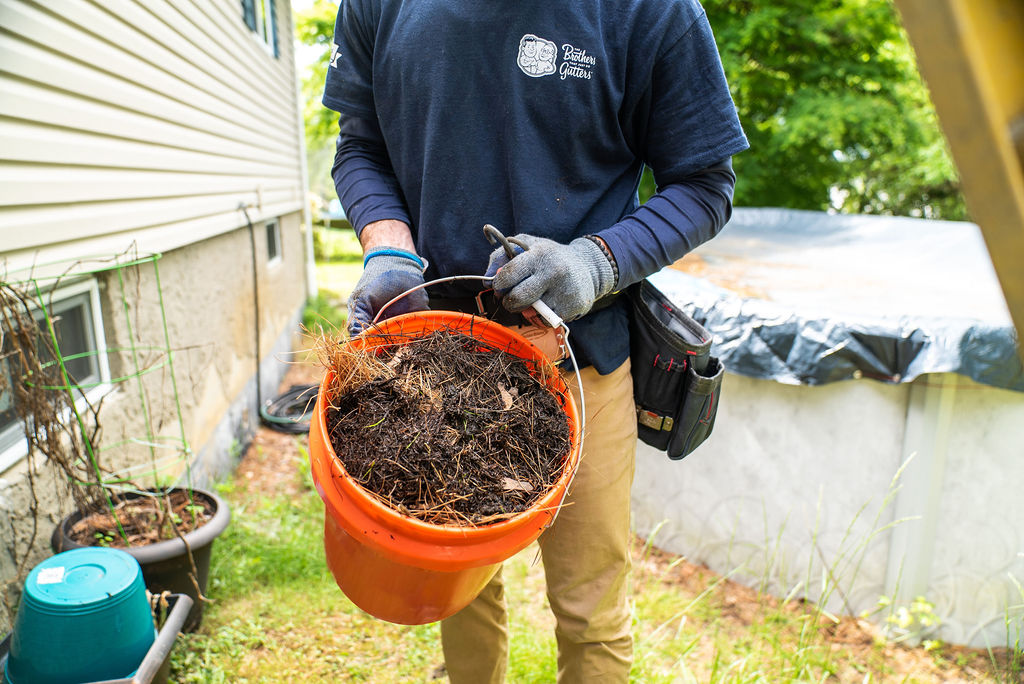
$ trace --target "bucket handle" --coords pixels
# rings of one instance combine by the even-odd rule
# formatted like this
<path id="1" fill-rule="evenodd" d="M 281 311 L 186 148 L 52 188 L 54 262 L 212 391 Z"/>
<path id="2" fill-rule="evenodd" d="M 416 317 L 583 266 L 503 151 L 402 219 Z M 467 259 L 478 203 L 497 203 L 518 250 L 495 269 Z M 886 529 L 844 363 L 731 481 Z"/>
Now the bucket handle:
<path id="1" fill-rule="evenodd" d="M 584 390 L 577 362 L 572 347 L 569 343 L 569 328 L 552 310 L 539 300 L 532 305 L 552 327 L 562 327 L 564 334 L 564 342 L 574 369 L 580 398 L 579 405 L 580 420 L 578 440 L 580 451 L 582 449 L 586 423 L 586 412 Z M 392 305 L 411 293 L 437 284 L 449 282 L 471 280 L 490 282 L 492 278 L 479 275 L 457 275 L 439 278 L 419 284 L 406 290 L 385 303 L 378 311 L 370 324 L 376 325 L 384 311 Z M 566 488 L 566 496 L 571 486 L 579 467 L 578 463 Z M 562 506 L 561 502 L 549 524 L 553 523 Z"/>

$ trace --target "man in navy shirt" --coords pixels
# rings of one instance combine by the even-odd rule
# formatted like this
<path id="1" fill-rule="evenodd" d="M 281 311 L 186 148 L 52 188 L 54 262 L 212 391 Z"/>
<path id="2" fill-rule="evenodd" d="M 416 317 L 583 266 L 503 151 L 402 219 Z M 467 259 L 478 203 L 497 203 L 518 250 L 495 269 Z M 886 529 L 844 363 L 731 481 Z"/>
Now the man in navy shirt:
<path id="1" fill-rule="evenodd" d="M 676 260 L 717 233 L 729 218 L 734 180 L 730 158 L 747 148 L 707 19 L 697 0 L 525 0 L 513 3 L 484 0 L 342 0 L 323 102 L 342 115 L 333 176 L 340 198 L 364 248 L 364 272 L 350 299 L 349 332 L 362 331 L 384 303 L 412 286 L 444 275 L 489 274 L 506 310 L 519 313 L 540 298 L 568 322 L 586 397 L 587 425 L 582 462 L 566 506 L 540 540 L 550 603 L 557 621 L 559 681 L 627 681 L 632 655 L 627 591 L 629 567 L 629 498 L 635 454 L 636 418 L 632 397 L 626 301 L 614 294 Z M 448 675 L 454 683 L 503 681 L 507 662 L 507 625 L 500 572 L 470 606 L 441 624 Z M 432 288 L 429 297 L 440 308 L 467 308 L 482 285 L 462 282 Z M 489 222 L 529 248 L 511 260 L 486 242 L 480 228 Z M 652 167 L 659 192 L 639 207 L 636 190 L 644 164 Z M 428 307 L 428 294 L 421 290 L 385 312 L 389 315 Z"/>

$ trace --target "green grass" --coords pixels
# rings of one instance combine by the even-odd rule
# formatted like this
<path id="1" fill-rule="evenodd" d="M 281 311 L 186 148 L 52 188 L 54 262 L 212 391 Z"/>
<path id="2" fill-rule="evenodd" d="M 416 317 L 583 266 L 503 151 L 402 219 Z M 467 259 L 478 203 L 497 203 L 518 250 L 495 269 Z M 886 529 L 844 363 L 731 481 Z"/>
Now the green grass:
<path id="1" fill-rule="evenodd" d="M 355 285 L 362 272 L 362 266 L 361 262 L 318 262 L 316 271 L 318 286 L 323 293 L 325 291 L 335 296 L 346 297 Z"/>
<path id="2" fill-rule="evenodd" d="M 361 262 L 362 250 L 358 239 L 351 228 L 329 228 L 317 225 L 314 229 L 314 251 L 316 260 L 328 262 L 337 261 Z"/>
<path id="3" fill-rule="evenodd" d="M 322 545 L 323 505 L 311 487 L 307 467 L 301 466 L 295 475 L 303 490 L 296 496 L 255 494 L 227 487 L 223 493 L 232 506 L 232 523 L 214 548 L 208 606 L 200 632 L 182 637 L 173 654 L 172 682 L 429 682 L 443 662 L 437 625 L 401 626 L 374 620 L 345 599 L 325 567 Z M 960 676 L 963 681 L 1020 681 L 1020 660 L 945 646 L 928 652 L 886 642 L 877 631 L 858 632 L 856 617 L 836 621 L 811 603 L 773 599 L 638 542 L 635 551 L 633 622 L 635 658 L 631 681 L 649 683 L 709 682 L 713 683 L 851 681 L 931 682 Z M 555 681 L 554 623 L 544 597 L 543 572 L 534 545 L 507 562 L 504 570 L 511 623 L 509 682 L 538 683 Z M 839 638 L 850 629 L 858 639 Z"/>
<path id="4" fill-rule="evenodd" d="M 246 496 L 230 489 L 223 492 L 232 505 L 232 524 L 215 545 L 208 593 L 213 602 L 207 605 L 202 630 L 182 637 L 172 656 L 172 682 L 217 682 L 354 681 L 397 682 L 426 680 L 430 669 L 441 663 L 437 626 L 405 627 L 379 622 L 361 612 L 342 595 L 325 566 L 322 543 L 323 508 L 318 496 L 307 487 L 298 498 Z"/>
<path id="5" fill-rule="evenodd" d="M 308 300 L 303 312 L 302 325 L 307 331 L 316 331 L 322 328 L 326 332 L 332 332 L 343 330 L 347 316 L 344 310 L 340 305 L 339 299 L 326 290 L 321 290 L 317 296 Z"/>

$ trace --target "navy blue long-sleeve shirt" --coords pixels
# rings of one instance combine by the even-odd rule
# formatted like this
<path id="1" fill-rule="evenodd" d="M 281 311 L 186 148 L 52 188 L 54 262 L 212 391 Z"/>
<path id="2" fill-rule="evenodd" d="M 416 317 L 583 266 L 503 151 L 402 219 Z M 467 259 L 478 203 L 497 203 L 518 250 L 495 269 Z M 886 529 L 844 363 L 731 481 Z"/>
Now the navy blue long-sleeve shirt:
<path id="1" fill-rule="evenodd" d="M 484 271 L 491 248 L 479 229 L 490 222 L 507 234 L 528 233 L 566 242 L 586 234 L 601 235 L 616 258 L 620 289 L 671 263 L 716 234 L 729 218 L 734 181 L 729 158 L 746 147 L 706 17 L 696 0 L 587 0 L 517 3 L 362 0 L 346 0 L 340 8 L 323 103 L 343 114 L 333 176 L 343 205 L 358 231 L 373 220 L 398 219 L 410 225 L 418 250 L 430 262 L 427 277 Z M 579 357 L 608 373 L 628 357 L 628 326 L 624 301 L 571 323 Z M 660 191 L 640 207 L 635 193 L 644 163 L 652 167 Z M 445 296 L 468 294 L 461 286 L 446 287 Z"/>

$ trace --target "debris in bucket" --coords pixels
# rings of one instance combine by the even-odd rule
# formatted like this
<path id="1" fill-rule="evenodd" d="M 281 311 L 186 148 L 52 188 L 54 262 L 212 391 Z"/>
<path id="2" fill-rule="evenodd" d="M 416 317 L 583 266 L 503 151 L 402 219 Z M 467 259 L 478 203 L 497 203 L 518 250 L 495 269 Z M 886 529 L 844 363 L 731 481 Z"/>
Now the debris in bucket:
<path id="1" fill-rule="evenodd" d="M 400 338 L 366 353 L 333 342 L 325 346 L 325 364 L 336 372 L 326 416 L 328 436 L 347 473 L 395 510 L 433 524 L 476 525 L 499 521 L 529 508 L 556 482 L 571 448 L 568 418 L 558 400 L 536 376 L 558 371 L 548 363 L 541 368 L 489 343 L 453 330 L 439 330 L 422 337 Z"/>

